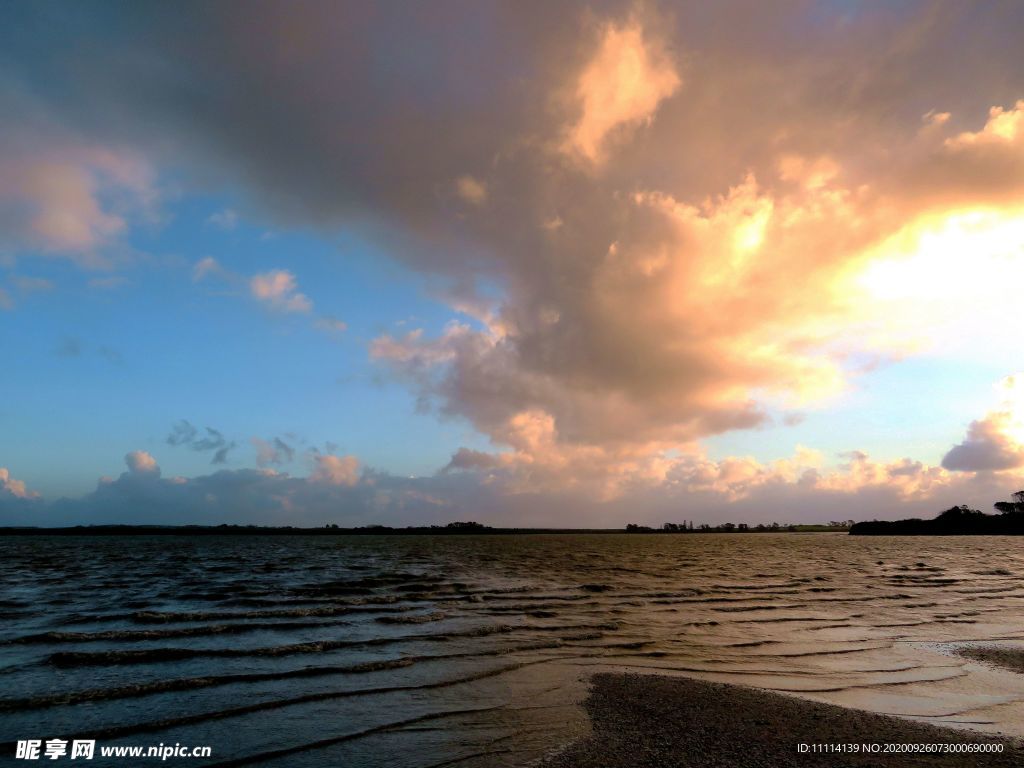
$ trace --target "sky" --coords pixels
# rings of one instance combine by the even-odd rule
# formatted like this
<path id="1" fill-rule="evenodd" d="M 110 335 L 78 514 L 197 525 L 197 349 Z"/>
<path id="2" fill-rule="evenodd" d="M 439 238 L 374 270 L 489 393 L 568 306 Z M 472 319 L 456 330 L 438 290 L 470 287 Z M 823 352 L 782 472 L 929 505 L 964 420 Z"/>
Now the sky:
<path id="1" fill-rule="evenodd" d="M 0 35 L 0 525 L 159 524 L 417 525 L 470 519 L 496 525 L 621 527 L 628 522 L 814 522 L 928 516 L 961 502 L 985 509 L 1024 485 L 1024 341 L 1018 316 L 1024 259 L 1024 8 L 1016 4 L 792 2 L 319 2 L 4 2 Z"/>

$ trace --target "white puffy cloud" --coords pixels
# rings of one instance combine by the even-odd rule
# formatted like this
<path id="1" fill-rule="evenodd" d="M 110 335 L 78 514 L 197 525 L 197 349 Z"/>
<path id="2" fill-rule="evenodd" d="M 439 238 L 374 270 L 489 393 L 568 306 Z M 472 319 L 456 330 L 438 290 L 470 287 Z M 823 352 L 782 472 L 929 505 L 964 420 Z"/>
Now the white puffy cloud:
<path id="1" fill-rule="evenodd" d="M 151 221 L 155 216 L 159 196 L 154 171 L 149 163 L 135 151 L 91 145 L 62 136 L 34 135 L 28 128 L 17 131 L 0 156 L 0 243 L 16 251 L 26 250 L 68 259 L 85 268 L 108 268 L 116 262 L 111 249 L 122 241 L 134 221 Z"/>
<path id="2" fill-rule="evenodd" d="M 299 290 L 297 279 L 290 270 L 276 269 L 250 276 L 241 274 L 226 267 L 213 257 L 204 257 L 193 264 L 191 272 L 192 282 L 199 283 L 210 280 L 226 286 L 233 292 L 243 291 L 271 310 L 284 314 L 296 314 L 309 315 L 313 310 L 313 301 Z M 312 328 L 333 335 L 339 335 L 347 329 L 346 323 L 327 314 L 312 321 Z"/>
<path id="3" fill-rule="evenodd" d="M 160 476 L 160 469 L 156 461 L 152 455 L 145 451 L 139 450 L 128 452 L 125 457 L 125 462 L 128 467 L 130 473 L 141 475 L 149 475 Z"/>

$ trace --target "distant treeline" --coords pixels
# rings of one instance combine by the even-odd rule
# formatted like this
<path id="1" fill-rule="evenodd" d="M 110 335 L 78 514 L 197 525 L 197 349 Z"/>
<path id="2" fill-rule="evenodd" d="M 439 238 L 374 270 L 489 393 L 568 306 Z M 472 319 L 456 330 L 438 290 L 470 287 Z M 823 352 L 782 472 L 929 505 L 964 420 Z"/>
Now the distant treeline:
<path id="1" fill-rule="evenodd" d="M 625 529 L 627 533 L 722 533 L 777 532 L 846 532 L 855 524 L 853 520 L 845 521 L 831 521 L 826 524 L 780 524 L 776 522 L 768 524 L 757 524 L 752 526 L 746 523 L 725 523 L 715 526 L 708 524 L 700 524 L 695 527 L 692 521 L 684 521 L 680 523 L 665 523 L 659 528 L 650 527 L 631 523 L 627 525 Z"/>
<path id="2" fill-rule="evenodd" d="M 988 514 L 964 505 L 951 507 L 930 520 L 915 518 L 896 521 L 874 521 L 857 523 L 850 528 L 850 535 L 1024 535 L 1024 490 L 1012 494 L 1013 501 L 998 501 L 993 506 L 999 514 Z"/>
<path id="3" fill-rule="evenodd" d="M 81 535 L 100 536 L 135 535 L 219 536 L 285 535 L 322 536 L 353 535 L 431 535 L 504 534 L 561 533 L 612 533 L 621 531 L 602 529 L 512 528 L 495 528 L 471 521 L 463 522 L 459 521 L 444 525 L 412 526 L 399 528 L 382 525 L 374 525 L 346 528 L 333 524 L 317 527 L 234 525 L 223 524 L 212 526 L 189 525 L 177 526 L 151 525 L 94 525 L 47 528 L 31 527 L 0 527 L 0 536 L 24 535 L 75 536 Z"/>
<path id="4" fill-rule="evenodd" d="M 37 527 L 0 527 L 0 536 L 251 536 L 280 535 L 284 536 L 453 535 L 550 534 L 621 534 L 623 529 L 543 528 L 506 528 L 492 527 L 473 521 L 458 521 L 442 525 L 398 527 L 371 525 L 356 527 L 343 527 L 330 523 L 322 527 L 235 525 L 223 524 L 211 526 L 191 525 L 86 525 L 47 528 Z M 703 524 L 696 526 L 690 521 L 682 523 L 667 523 L 659 528 L 630 524 L 625 527 L 625 533 L 713 533 L 846 531 L 854 521 L 831 522 L 827 525 L 781 525 L 777 523 L 755 525 L 726 523 L 718 526 Z"/>

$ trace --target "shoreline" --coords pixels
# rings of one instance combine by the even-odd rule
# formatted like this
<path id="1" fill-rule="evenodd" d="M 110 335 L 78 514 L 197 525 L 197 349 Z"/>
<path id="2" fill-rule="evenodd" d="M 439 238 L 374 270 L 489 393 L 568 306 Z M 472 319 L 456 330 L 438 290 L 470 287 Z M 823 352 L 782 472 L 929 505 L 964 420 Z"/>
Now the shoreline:
<path id="1" fill-rule="evenodd" d="M 687 678 L 627 673 L 600 673 L 591 678 L 592 690 L 583 705 L 591 720 L 592 733 L 541 761 L 541 768 L 638 768 L 643 765 L 664 768 L 866 768 L 928 766 L 955 768 L 967 765 L 997 768 L 1024 765 L 1024 743 L 1016 740 L 809 701 L 765 690 Z M 889 753 L 864 751 L 863 744 L 878 744 L 883 751 L 886 744 L 942 744 L 1002 746 L 1003 752 Z M 857 745 L 857 752 L 798 752 L 798 745 Z"/>
<path id="2" fill-rule="evenodd" d="M 226 524 L 214 526 L 190 525 L 154 525 L 104 524 L 52 527 L 14 526 L 0 526 L 0 537 L 39 536 L 259 536 L 478 536 L 505 535 L 571 535 L 694 536 L 719 535 L 738 536 L 772 534 L 848 534 L 848 530 L 815 525 L 795 525 L 774 529 L 759 529 L 725 530 L 717 528 L 685 530 L 664 530 L 658 529 L 628 530 L 621 528 L 512 528 L 481 526 L 418 526 L 398 527 L 376 526 L 349 528 L 334 526 L 313 527 L 267 526 Z"/>
<path id="3" fill-rule="evenodd" d="M 1017 673 L 1024 673 L 1024 649 L 1013 647 L 1008 647 L 992 645 L 963 646 L 956 650 L 956 654 L 962 657 L 981 662 Z"/>

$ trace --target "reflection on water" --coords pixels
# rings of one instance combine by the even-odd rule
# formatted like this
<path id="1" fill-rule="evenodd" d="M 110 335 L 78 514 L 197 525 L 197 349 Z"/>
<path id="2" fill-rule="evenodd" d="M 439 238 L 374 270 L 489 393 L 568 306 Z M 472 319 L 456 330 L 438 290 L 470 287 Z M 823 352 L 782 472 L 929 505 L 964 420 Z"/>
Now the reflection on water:
<path id="1" fill-rule="evenodd" d="M 958 642 L 1024 641 L 1024 541 L 1013 538 L 863 538 L 840 535 L 752 534 L 748 535 L 577 535 L 406 537 L 17 538 L 0 540 L 0 641 L 4 642 L 0 674 L 0 742 L 78 734 L 108 744 L 210 744 L 216 762 L 282 750 L 267 765 L 423 766 L 523 765 L 587 728 L 578 703 L 591 673 L 600 669 L 645 669 L 790 692 L 810 699 L 1024 736 L 1024 678 L 949 654 Z"/>

